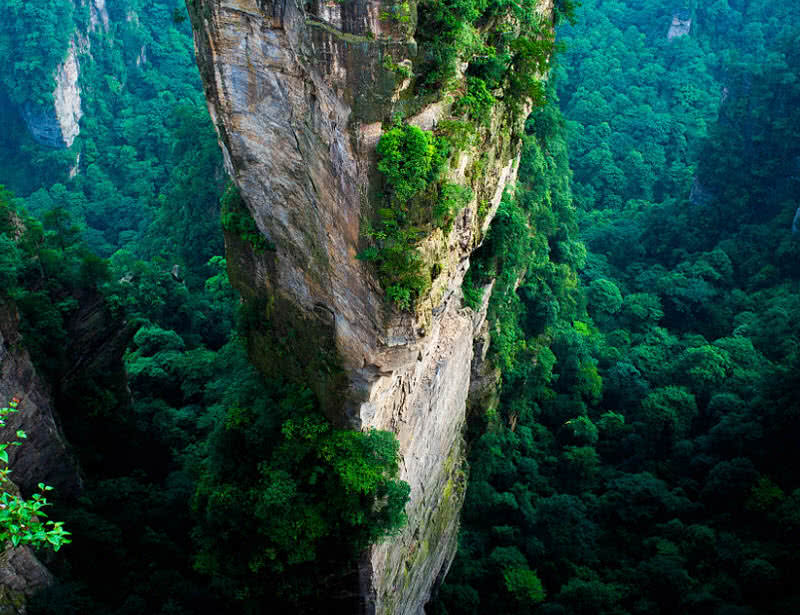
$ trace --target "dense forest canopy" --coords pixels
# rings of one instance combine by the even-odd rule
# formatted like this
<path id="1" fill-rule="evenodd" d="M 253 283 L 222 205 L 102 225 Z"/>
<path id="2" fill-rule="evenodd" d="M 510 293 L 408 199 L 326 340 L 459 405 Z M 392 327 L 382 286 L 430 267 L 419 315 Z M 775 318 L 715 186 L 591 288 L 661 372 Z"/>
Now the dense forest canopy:
<path id="1" fill-rule="evenodd" d="M 526 61 L 542 69 L 542 32 L 525 18 L 531 3 L 427 2 L 421 40 L 434 49 L 416 86 L 423 95 L 444 86 L 456 67 L 464 36 L 502 10 L 522 11 L 523 43 L 511 43 L 501 31 L 479 42 L 493 52 L 472 66 L 462 114 L 478 123 L 495 96 L 532 92 L 541 104 L 525 122 L 519 180 L 507 193 L 463 284 L 464 305 L 477 308 L 490 281 L 491 359 L 503 371 L 499 399 L 470 407 L 470 477 L 457 559 L 428 611 L 439 614 L 686 614 L 745 615 L 799 612 L 800 481 L 796 446 L 800 415 L 800 234 L 797 220 L 800 161 L 800 6 L 763 0 L 585 0 L 556 2 L 563 19 L 548 89 L 515 80 L 515 70 Z M 55 390 L 65 431 L 86 474 L 86 489 L 78 501 L 56 501 L 50 516 L 64 521 L 73 538 L 49 564 L 58 581 L 33 599 L 29 614 L 260 613 L 269 607 L 315 614 L 334 603 L 350 608 L 352 596 L 331 596 L 318 577 L 334 583 L 352 575 L 339 562 L 401 527 L 409 487 L 397 479 L 397 445 L 389 433 L 338 430 L 323 416 L 307 386 L 264 378 L 248 363 L 242 340 L 253 314 L 239 309 L 227 276 L 222 235 L 269 249 L 227 181 L 194 63 L 190 28 L 182 2 L 127 0 L 107 5 L 107 23 L 88 2 L 6 0 L 0 4 L 0 184 L 0 271 L 3 301 L 19 309 L 24 344 Z M 126 383 L 97 372 L 79 383 L 66 380 L 71 327 L 82 301 L 101 296 L 108 319 L 127 334 Z M 91 51 L 80 56 L 81 130 L 70 149 L 48 149 L 29 136 L 24 110 L 52 104 L 53 72 L 75 40 Z M 427 133 L 397 123 L 378 152 L 392 201 L 429 189 L 443 144 Z M 374 254 L 403 307 L 418 283 L 386 254 Z M 443 184 L 431 209 L 437 225 L 445 228 L 468 197 Z M 428 155 L 417 176 L 398 172 L 414 148 Z"/>
<path id="2" fill-rule="evenodd" d="M 559 105 L 567 121 L 554 138 L 569 149 L 574 209 L 524 161 L 542 160 L 535 148 L 525 150 L 516 199 L 525 203 L 539 190 L 579 225 L 560 231 L 585 242 L 585 260 L 575 261 L 552 240 L 543 249 L 554 266 L 572 266 L 580 272 L 580 299 L 566 302 L 548 276 L 530 265 L 514 300 L 521 351 L 509 361 L 502 342 L 511 330 L 498 297 L 494 314 L 503 331 L 492 341 L 504 368 L 502 401 L 474 445 L 460 553 L 435 606 L 440 613 L 483 613 L 488 608 L 505 613 L 786 613 L 798 610 L 796 508 L 800 494 L 797 471 L 798 387 L 798 263 L 800 244 L 791 224 L 798 204 L 799 69 L 800 11 L 794 4 L 765 2 L 686 3 L 585 0 L 577 11 L 578 23 L 559 30 L 566 50 L 559 58 L 556 81 Z M 495 223 L 492 238 L 502 239 L 505 226 Z M 529 213 L 528 226 L 543 229 Z"/>

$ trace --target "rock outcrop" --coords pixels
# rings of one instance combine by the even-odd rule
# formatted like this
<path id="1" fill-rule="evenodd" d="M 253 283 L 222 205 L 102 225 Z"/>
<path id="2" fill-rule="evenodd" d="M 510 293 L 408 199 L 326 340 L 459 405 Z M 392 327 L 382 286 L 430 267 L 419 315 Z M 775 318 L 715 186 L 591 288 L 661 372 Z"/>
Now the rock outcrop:
<path id="1" fill-rule="evenodd" d="M 63 63 L 58 66 L 55 76 L 56 87 L 53 93 L 55 114 L 59 124 L 64 147 L 70 148 L 80 131 L 79 123 L 83 114 L 81 108 L 81 94 L 78 84 L 79 73 L 78 54 L 78 48 L 74 40 L 72 40 L 67 55 Z"/>
<path id="2" fill-rule="evenodd" d="M 53 581 L 52 575 L 49 571 L 37 558 L 30 547 L 23 546 L 15 548 L 9 547 L 0 553 L 0 615 L 24 615 L 27 611 L 27 601 L 38 591 L 51 585 Z"/>
<path id="3" fill-rule="evenodd" d="M 681 10 L 676 12 L 673 16 L 667 35 L 668 40 L 672 40 L 676 38 L 680 38 L 689 35 L 691 30 L 692 22 L 691 14 L 686 10 Z"/>
<path id="4" fill-rule="evenodd" d="M 269 249 L 256 251 L 244 239 L 226 234 L 230 278 L 250 306 L 253 324 L 248 341 L 251 358 L 260 369 L 300 376 L 313 387 L 328 415 L 342 426 L 393 430 L 400 442 L 402 478 L 410 484 L 409 523 L 400 535 L 375 547 L 359 567 L 363 613 L 418 614 L 453 558 L 465 484 L 463 428 L 471 375 L 485 371 L 474 359 L 474 340 L 486 331 L 483 315 L 462 306 L 460 288 L 472 251 L 479 245 L 498 206 L 505 186 L 516 178 L 519 149 L 508 110 L 498 103 L 474 144 L 451 159 L 447 181 L 471 187 L 474 196 L 448 230 L 436 229 L 418 246 L 433 279 L 431 288 L 418 302 L 414 313 L 398 312 L 387 303 L 373 270 L 356 256 L 365 245 L 359 231 L 377 206 L 381 186 L 375 165 L 375 148 L 385 123 L 398 111 L 420 128 L 433 129 L 450 114 L 453 99 L 425 100 L 413 95 L 407 71 L 418 51 L 414 35 L 417 19 L 416 3 L 403 3 L 404 19 L 390 18 L 395 5 L 374 0 L 296 3 L 279 0 L 187 0 L 194 28 L 198 62 L 227 168 Z"/>
<path id="5" fill-rule="evenodd" d="M 13 482 L 5 481 L 1 488 L 26 497 L 37 490 L 37 483 L 42 482 L 54 487 L 59 498 L 77 497 L 84 486 L 78 465 L 65 439 L 59 424 L 50 387 L 37 372 L 27 351 L 23 348 L 19 327 L 19 318 L 12 303 L 1 303 L 0 308 L 0 404 L 5 406 L 14 396 L 21 400 L 17 412 L 9 415 L 0 431 L 0 442 L 15 442 L 17 430 L 24 430 L 27 437 L 19 447 L 9 447 L 9 465 Z M 9 543 L 0 554 L 0 615 L 25 615 L 27 599 L 44 587 L 52 584 L 52 575 L 27 546 L 12 548 Z"/>
<path id="6" fill-rule="evenodd" d="M 71 41 L 64 61 L 58 65 L 54 73 L 55 87 L 52 93 L 53 105 L 42 106 L 26 103 L 22 109 L 22 116 L 30 133 L 37 142 L 48 147 L 61 149 L 71 147 L 80 130 L 79 123 L 82 116 L 81 103 L 81 93 L 78 83 L 79 75 L 78 46 L 73 37 Z"/>
<path id="7" fill-rule="evenodd" d="M 40 481 L 56 488 L 59 497 L 76 497 L 82 489 L 82 481 L 77 463 L 71 452 L 58 421 L 51 389 L 34 367 L 30 356 L 23 346 L 16 311 L 11 303 L 0 304 L 0 404 L 7 405 L 13 396 L 21 399 L 18 412 L 11 414 L 6 420 L 6 426 L 0 430 L 0 441 L 5 442 L 15 440 L 16 430 L 25 430 L 27 437 L 23 446 L 9 448 L 9 465 L 12 469 L 12 479 L 26 496 L 36 491 Z"/>

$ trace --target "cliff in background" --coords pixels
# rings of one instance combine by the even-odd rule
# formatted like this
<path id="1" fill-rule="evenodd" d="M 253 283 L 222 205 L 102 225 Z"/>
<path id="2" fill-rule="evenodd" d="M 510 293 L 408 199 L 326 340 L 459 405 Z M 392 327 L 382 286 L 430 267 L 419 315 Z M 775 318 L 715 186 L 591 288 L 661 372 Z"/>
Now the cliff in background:
<path id="1" fill-rule="evenodd" d="M 453 556 L 465 484 L 463 428 L 472 373 L 481 374 L 488 332 L 484 325 L 486 305 L 477 313 L 462 306 L 460 287 L 473 250 L 480 244 L 507 185 L 516 179 L 520 144 L 512 135 L 522 119 L 498 102 L 474 144 L 451 158 L 446 181 L 470 187 L 474 196 L 448 229 L 435 229 L 417 246 L 430 272 L 431 286 L 410 313 L 391 308 L 371 267 L 355 257 L 366 245 L 359 232 L 378 206 L 380 188 L 375 149 L 385 125 L 399 110 L 411 124 L 430 130 L 450 116 L 453 98 L 416 97 L 401 66 L 411 66 L 418 51 L 415 36 L 417 5 L 409 2 L 405 20 L 386 18 L 395 6 L 374 1 L 292 3 L 249 0 L 187 0 L 195 35 L 197 58 L 228 170 L 268 247 L 257 251 L 246 239 L 226 233 L 229 275 L 253 314 L 248 343 L 251 359 L 264 373 L 288 373 L 313 387 L 327 415 L 340 425 L 391 430 L 400 441 L 401 478 L 410 484 L 409 523 L 400 535 L 373 548 L 360 567 L 360 590 L 365 613 L 420 613 L 435 583 L 445 575 Z M 474 391 L 479 396 L 496 380 L 484 377 L 485 385 Z M 481 351 L 473 363 L 475 342 Z"/>
<path id="2" fill-rule="evenodd" d="M 26 70 L 24 62 L 14 66 L 15 75 L 8 85 L 10 95 L 17 100 L 17 109 L 33 139 L 41 145 L 58 149 L 70 148 L 80 133 L 80 122 L 83 115 L 80 81 L 82 61 L 91 61 L 90 34 L 98 30 L 108 32 L 110 22 L 105 0 L 72 0 L 71 10 L 58 17 L 59 38 L 48 41 L 54 47 L 49 53 L 44 67 L 33 61 Z M 38 26 L 31 12 L 15 17 L 20 20 L 20 29 L 36 32 Z M 20 92 L 22 83 L 14 84 L 15 79 L 22 81 L 26 87 Z M 7 19 L 16 19 L 12 15 L 3 15 Z M 62 40 L 67 43 L 63 46 L 59 44 Z M 49 58 L 55 58 L 52 65 Z"/>
<path id="3" fill-rule="evenodd" d="M 79 122 L 82 116 L 80 89 L 78 85 L 79 73 L 79 49 L 74 37 L 70 42 L 66 57 L 62 63 L 57 67 L 54 75 L 55 87 L 52 93 L 52 104 L 38 105 L 28 102 L 21 108 L 21 114 L 31 135 L 39 144 L 55 148 L 70 148 L 80 132 Z"/>

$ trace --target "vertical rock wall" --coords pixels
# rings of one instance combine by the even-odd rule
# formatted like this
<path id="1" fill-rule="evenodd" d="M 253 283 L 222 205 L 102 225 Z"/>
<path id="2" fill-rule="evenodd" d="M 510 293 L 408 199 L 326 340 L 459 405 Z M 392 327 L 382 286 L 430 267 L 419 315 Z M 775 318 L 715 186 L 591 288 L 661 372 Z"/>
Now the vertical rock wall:
<path id="1" fill-rule="evenodd" d="M 373 548 L 359 568 L 363 613 L 420 614 L 435 582 L 444 576 L 455 552 L 459 513 L 465 488 L 463 426 L 472 372 L 480 373 L 481 358 L 473 363 L 473 340 L 485 331 L 483 315 L 461 306 L 460 286 L 469 264 L 469 255 L 480 242 L 500 202 L 505 185 L 515 180 L 519 148 L 512 138 L 507 111 L 499 103 L 476 145 L 452 159 L 447 181 L 470 186 L 475 196 L 447 232 L 437 228 L 419 247 L 431 269 L 433 285 L 413 314 L 396 312 L 387 303 L 377 280 L 368 266 L 355 257 L 364 246 L 360 226 L 371 215 L 380 187 L 375 168 L 375 148 L 385 122 L 398 110 L 423 129 L 433 129 L 449 112 L 453 99 L 423 102 L 410 95 L 410 81 L 392 67 L 411 64 L 415 55 L 416 3 L 409 3 L 407 20 L 387 18 L 394 5 L 376 0 L 337 2 L 282 0 L 187 0 L 195 34 L 196 52 L 210 110 L 229 172 L 270 249 L 258 254 L 237 238 L 226 238 L 231 280 L 254 309 L 256 324 L 248 339 L 250 356 L 261 370 L 294 374 L 312 385 L 330 417 L 342 425 L 393 430 L 401 444 L 401 478 L 410 484 L 409 523 L 400 535 Z"/>
<path id="2" fill-rule="evenodd" d="M 30 133 L 37 142 L 46 146 L 59 149 L 71 147 L 80 130 L 79 123 L 82 116 L 81 103 L 81 93 L 78 84 L 79 73 L 78 48 L 73 37 L 63 62 L 59 64 L 54 73 L 53 105 L 41 106 L 28 103 L 22 108 L 22 116 Z"/>

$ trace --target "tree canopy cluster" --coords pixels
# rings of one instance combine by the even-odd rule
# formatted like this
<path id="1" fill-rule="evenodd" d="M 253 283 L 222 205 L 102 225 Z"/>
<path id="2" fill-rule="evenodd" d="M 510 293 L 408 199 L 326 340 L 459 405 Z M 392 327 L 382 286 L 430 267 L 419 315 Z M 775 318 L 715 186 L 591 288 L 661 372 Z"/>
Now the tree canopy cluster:
<path id="1" fill-rule="evenodd" d="M 586 0 L 577 11 L 578 23 L 560 31 L 567 50 L 558 59 L 557 88 L 566 123 L 557 130 L 537 129 L 543 111 L 530 119 L 515 203 L 545 201 L 548 212 L 561 212 L 562 226 L 542 224 L 529 210 L 505 205 L 488 238 L 491 247 L 516 228 L 501 260 L 479 258 L 470 279 L 479 282 L 482 270 L 500 274 L 492 302 L 494 361 L 504 369 L 499 406 L 477 416 L 459 554 L 435 604 L 435 613 L 635 614 L 640 613 L 789 613 L 800 607 L 794 582 L 798 572 L 796 510 L 800 488 L 796 442 L 800 393 L 796 376 L 800 339 L 799 244 L 791 229 L 796 208 L 800 89 L 797 84 L 800 12 L 796 6 L 761 1 L 688 3 L 683 14 L 693 20 L 689 36 L 666 38 L 676 7 L 674 2 Z M 552 188 L 557 176 L 535 174 L 536 167 L 567 146 L 573 170 L 570 195 Z M 571 294 L 553 283 L 552 273 L 562 267 L 575 276 Z M 543 236 L 537 248 L 513 252 L 514 246 Z M 502 286 L 508 263 L 524 262 Z"/>

